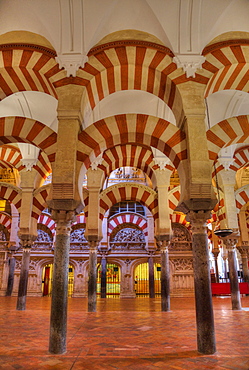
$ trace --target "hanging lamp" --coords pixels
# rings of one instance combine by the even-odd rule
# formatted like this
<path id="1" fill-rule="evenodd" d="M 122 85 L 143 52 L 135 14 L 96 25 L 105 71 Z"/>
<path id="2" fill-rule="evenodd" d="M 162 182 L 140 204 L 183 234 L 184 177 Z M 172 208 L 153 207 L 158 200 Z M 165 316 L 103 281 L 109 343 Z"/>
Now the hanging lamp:
<path id="1" fill-rule="evenodd" d="M 224 238 L 232 234 L 233 232 L 233 230 L 229 228 L 225 228 L 221 229 L 218 229 L 214 231 L 214 234 L 219 237 Z M 220 196 L 218 180 L 216 165 L 215 161 L 214 163 L 214 170 L 216 186 L 217 190 L 218 202 L 218 206 L 217 215 L 219 219 L 219 214 Z M 205 100 L 207 116 L 208 126 L 210 130 L 210 124 L 209 114 L 208 105 L 205 97 Z"/>

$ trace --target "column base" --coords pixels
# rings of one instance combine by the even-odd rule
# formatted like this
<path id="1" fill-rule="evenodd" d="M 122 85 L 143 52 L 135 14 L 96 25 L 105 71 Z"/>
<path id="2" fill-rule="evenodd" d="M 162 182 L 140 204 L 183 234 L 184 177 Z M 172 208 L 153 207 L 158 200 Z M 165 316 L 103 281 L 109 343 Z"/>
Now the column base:
<path id="1" fill-rule="evenodd" d="M 136 298 L 136 294 L 134 293 L 120 293 L 120 298 Z"/>

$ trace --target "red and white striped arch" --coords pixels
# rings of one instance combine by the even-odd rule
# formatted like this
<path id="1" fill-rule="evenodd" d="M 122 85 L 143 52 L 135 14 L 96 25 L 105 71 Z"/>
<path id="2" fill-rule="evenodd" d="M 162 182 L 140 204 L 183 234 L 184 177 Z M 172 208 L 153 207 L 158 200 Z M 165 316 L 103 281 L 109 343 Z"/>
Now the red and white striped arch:
<path id="1" fill-rule="evenodd" d="M 205 97 L 213 93 L 218 91 L 231 89 L 249 92 L 249 49 L 248 40 L 231 40 L 211 45 L 207 47 L 202 51 L 206 58 L 206 60 L 202 67 L 209 79 L 205 93 Z"/>
<path id="2" fill-rule="evenodd" d="M 98 155 L 107 149 L 124 144 L 133 144 L 151 146 L 160 150 L 168 157 L 177 169 L 182 161 L 187 158 L 186 134 L 180 130 L 174 125 L 163 119 L 141 114 L 123 114 L 106 118 L 96 122 L 79 134 L 79 141 L 77 155 L 77 159 L 84 163 L 85 168 L 88 169 L 90 165 Z"/>
<path id="3" fill-rule="evenodd" d="M 11 228 L 11 224 L 12 220 L 10 216 L 4 213 L 0 213 L 0 224 L 7 228 L 7 230 L 10 230 Z"/>
<path id="4" fill-rule="evenodd" d="M 48 215 L 44 213 L 45 214 L 41 214 L 38 218 L 38 219 L 37 223 L 40 224 L 47 226 L 51 231 L 53 236 L 55 235 L 55 229 L 56 225 L 54 220 Z"/>
<path id="5" fill-rule="evenodd" d="M 147 174 L 150 179 L 154 182 L 155 180 L 154 176 L 154 171 L 160 167 L 154 162 L 154 157 L 151 148 L 139 145 L 128 144 L 126 145 L 121 145 L 113 147 L 109 149 L 104 152 L 102 157 L 104 161 L 97 167 L 104 171 L 105 177 L 109 176 L 111 172 L 120 167 L 130 166 L 131 167 L 140 168 L 143 172 Z M 173 171 L 174 167 L 167 165 L 164 167 L 172 171 Z"/>
<path id="6" fill-rule="evenodd" d="M 140 228 L 143 232 L 146 237 L 148 234 L 147 222 L 145 218 L 140 215 L 139 215 L 132 213 L 121 213 L 123 214 L 116 215 L 109 219 L 108 224 L 108 236 L 110 236 L 110 235 L 116 227 L 125 223 L 126 224 L 133 224 Z"/>
<path id="7" fill-rule="evenodd" d="M 43 186 L 34 192 L 32 210 L 32 217 L 37 220 L 39 219 L 39 217 L 44 209 L 47 207 L 46 201 L 48 196 L 51 185 L 52 184 L 48 184 L 48 185 Z"/>
<path id="8" fill-rule="evenodd" d="M 171 79 L 176 69 L 176 65 L 172 60 L 173 55 L 171 51 L 162 45 L 152 44 L 148 42 L 141 42 L 134 40 L 124 40 L 104 45 L 91 49 L 88 55 L 89 59 L 85 66 L 77 71 L 77 77 L 73 79 L 65 78 L 55 81 L 53 86 L 57 87 L 64 86 L 71 83 L 87 87 L 84 102 L 84 111 L 93 110 L 97 103 L 109 95 L 122 90 L 140 90 L 148 92 L 157 96 L 165 102 L 172 110 L 175 116 L 177 123 L 181 123 L 184 116 L 183 113 L 181 96 L 176 86 Z"/>
<path id="9" fill-rule="evenodd" d="M 113 185 L 104 190 L 100 195 L 100 219 L 102 220 L 106 211 L 111 208 L 111 206 L 119 202 L 129 200 L 135 201 L 139 202 L 148 208 L 151 212 L 155 220 L 158 218 L 158 202 L 157 193 L 153 190 L 143 185 L 134 184 L 128 183 L 119 184 Z"/>
<path id="10" fill-rule="evenodd" d="M 48 178 L 47 177 L 52 171 L 51 165 L 46 154 L 42 151 L 40 151 L 36 165 L 32 167 L 38 172 L 39 172 L 40 176 L 44 179 Z"/>
<path id="11" fill-rule="evenodd" d="M 171 215 L 172 215 L 176 207 L 178 206 L 180 198 L 180 186 L 177 186 L 169 191 L 168 195 L 168 199 L 169 211 Z"/>
<path id="12" fill-rule="evenodd" d="M 207 134 L 209 153 L 209 158 L 212 160 L 216 160 L 219 152 L 221 148 L 229 146 L 233 144 L 239 143 L 243 143 L 248 144 L 249 142 L 249 115 L 242 115 L 237 117 L 233 117 L 222 121 L 215 125 L 209 130 L 208 129 Z"/>
<path id="13" fill-rule="evenodd" d="M 15 168 L 20 171 L 20 169 L 21 171 L 24 167 L 21 162 L 22 157 L 19 149 L 15 147 L 6 145 L 4 145 L 0 147 L 0 167 L 5 168 Z"/>
<path id="14" fill-rule="evenodd" d="M 246 185 L 236 191 L 235 193 L 235 197 L 236 203 L 237 211 L 239 214 L 239 212 L 243 206 L 244 205 L 248 202 L 249 202 L 249 185 Z"/>
<path id="15" fill-rule="evenodd" d="M 0 145 L 18 142 L 26 143 L 30 143 L 42 149 L 47 155 L 50 162 L 53 162 L 55 159 L 56 148 L 57 134 L 53 131 L 47 126 L 38 121 L 31 119 L 23 117 L 2 117 L 0 120 Z"/>
<path id="16" fill-rule="evenodd" d="M 5 183 L 0 183 L 0 198 L 7 200 L 12 203 L 14 204 L 18 211 L 20 210 L 22 198 L 22 193 L 21 189 L 13 185 Z"/>
<path id="17" fill-rule="evenodd" d="M 61 78 L 65 76 L 65 71 L 61 71 L 55 59 L 56 53 L 49 49 L 40 46 L 30 45 L 11 44 L 7 45 L 0 45 L 0 100 L 14 93 L 22 91 L 36 91 L 43 92 L 57 98 L 56 90 L 52 83 L 54 78 Z"/>
<path id="18" fill-rule="evenodd" d="M 174 213 L 170 215 L 171 222 L 174 223 L 178 223 L 184 226 L 189 229 L 191 228 L 191 224 L 186 220 L 186 216 L 187 215 L 178 213 Z"/>
<path id="19" fill-rule="evenodd" d="M 246 167 L 249 163 L 249 147 L 244 147 L 235 152 L 234 156 L 234 160 L 233 164 L 229 167 L 230 169 L 236 171 L 243 167 Z"/>

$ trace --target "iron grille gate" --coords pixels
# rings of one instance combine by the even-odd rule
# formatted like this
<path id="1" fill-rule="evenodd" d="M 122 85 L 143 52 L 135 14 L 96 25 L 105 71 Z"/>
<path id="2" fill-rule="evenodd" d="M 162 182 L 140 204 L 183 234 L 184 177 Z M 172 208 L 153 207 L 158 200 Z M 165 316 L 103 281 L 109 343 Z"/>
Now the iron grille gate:
<path id="1" fill-rule="evenodd" d="M 42 277 L 42 292 L 43 296 L 51 296 L 52 290 L 53 268 L 53 264 L 48 264 L 43 268 Z M 73 293 L 74 283 L 74 270 L 72 266 L 70 265 L 69 264 L 68 279 L 68 297 L 72 297 Z"/>
<path id="2" fill-rule="evenodd" d="M 106 297 L 118 297 L 120 294 L 120 267 L 114 264 L 107 263 L 106 270 Z M 97 285 L 97 295 L 100 296 L 101 290 L 101 277 L 102 271 L 100 263 L 98 266 Z"/>
<path id="3" fill-rule="evenodd" d="M 134 289 L 135 292 L 137 297 L 149 297 L 149 270 L 148 263 L 142 263 L 137 266 L 135 270 Z M 161 267 L 159 263 L 154 263 L 154 279 L 155 295 L 160 297 L 161 293 Z"/>

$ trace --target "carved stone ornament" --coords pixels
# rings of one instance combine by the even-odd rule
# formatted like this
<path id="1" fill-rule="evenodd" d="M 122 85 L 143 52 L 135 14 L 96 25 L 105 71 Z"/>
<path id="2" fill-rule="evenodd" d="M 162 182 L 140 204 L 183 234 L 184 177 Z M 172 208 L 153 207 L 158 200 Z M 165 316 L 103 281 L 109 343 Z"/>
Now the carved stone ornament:
<path id="1" fill-rule="evenodd" d="M 110 241 L 111 247 L 113 249 L 119 250 L 130 249 L 144 249 L 146 244 L 144 233 L 140 230 L 133 228 L 124 228 L 120 230 L 119 230 Z"/>
<path id="2" fill-rule="evenodd" d="M 86 54 L 74 53 L 66 53 L 64 54 L 60 54 L 55 58 L 58 63 L 60 68 L 64 68 L 65 69 L 67 73 L 67 77 L 71 76 L 75 77 L 78 69 L 81 67 L 84 68 L 85 63 L 88 61 L 88 57 Z"/>
<path id="3" fill-rule="evenodd" d="M 154 157 L 154 163 L 159 166 L 160 170 L 166 170 L 165 166 L 166 168 L 166 164 L 167 166 L 170 162 L 170 159 L 169 158 L 161 159 L 163 158 L 158 158 Z"/>
<path id="4" fill-rule="evenodd" d="M 193 263 L 192 259 L 180 258 L 178 259 L 173 259 L 172 261 L 174 265 L 175 271 L 192 271 L 193 269 Z"/>
<path id="5" fill-rule="evenodd" d="M 177 64 L 177 68 L 183 68 L 187 78 L 191 77 L 195 78 L 195 74 L 197 70 L 202 68 L 202 64 L 205 62 L 206 58 L 203 56 L 195 54 L 179 54 L 173 58 L 173 62 Z"/>
<path id="6" fill-rule="evenodd" d="M 97 170 L 98 166 L 98 165 L 102 164 L 103 160 L 102 155 L 104 153 L 102 153 L 97 157 L 96 158 L 91 164 L 92 171 L 93 170 Z"/>
<path id="7" fill-rule="evenodd" d="M 223 242 L 225 245 L 227 250 L 230 251 L 234 251 L 236 249 L 236 245 L 238 241 L 238 238 L 227 238 L 223 240 Z"/>
<path id="8" fill-rule="evenodd" d="M 70 237 L 70 242 L 77 242 L 75 243 L 87 242 L 87 241 L 84 235 L 85 231 L 85 229 L 81 229 L 83 228 L 79 229 L 75 229 L 75 230 L 71 232 Z"/>
<path id="9" fill-rule="evenodd" d="M 57 235 L 61 234 L 66 235 L 70 235 L 71 227 L 72 222 L 74 221 L 75 213 L 74 211 L 59 211 L 53 210 L 52 213 L 52 217 L 56 222 L 56 233 Z"/>
<path id="10" fill-rule="evenodd" d="M 25 165 L 26 171 L 31 171 L 33 166 L 35 166 L 37 163 L 37 159 L 21 159 L 21 162 L 24 167 Z"/>
<path id="11" fill-rule="evenodd" d="M 38 229 L 37 232 L 38 233 L 37 237 L 36 242 L 52 242 L 52 240 L 48 233 L 45 232 L 45 231 Z"/>
<path id="12" fill-rule="evenodd" d="M 199 212 L 190 211 L 186 216 L 186 220 L 190 222 L 192 227 L 192 234 L 205 233 L 206 229 L 206 222 L 207 220 L 210 216 L 210 212 L 208 211 L 197 211 Z"/>
<path id="13" fill-rule="evenodd" d="M 189 232 L 185 226 L 175 223 L 172 223 L 172 229 L 173 235 L 170 241 L 169 249 L 172 250 L 191 250 L 191 237 Z"/>

